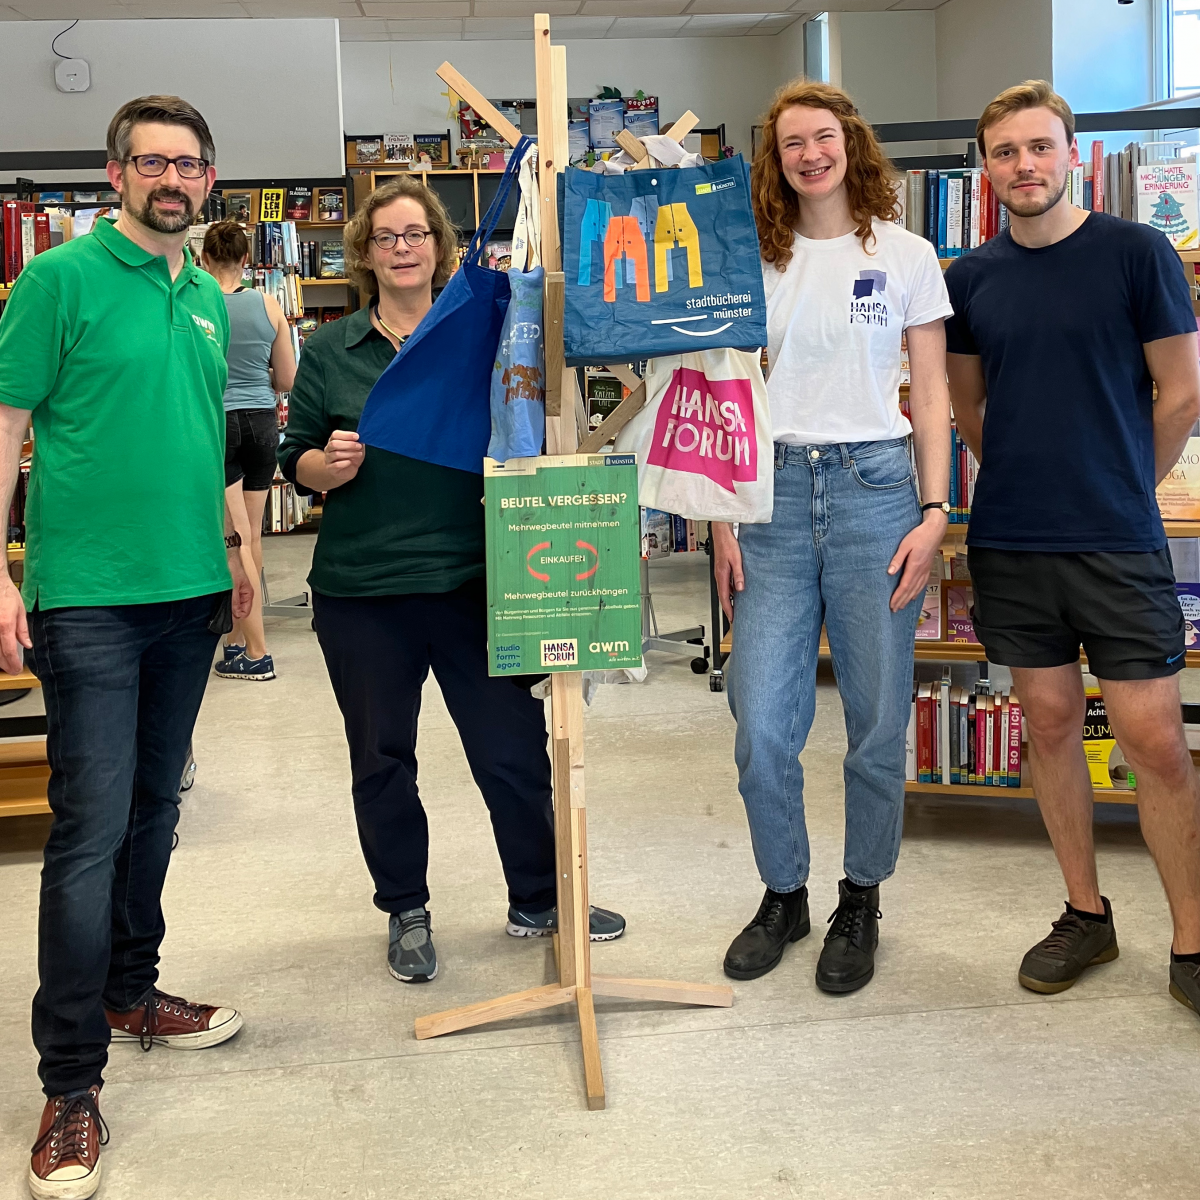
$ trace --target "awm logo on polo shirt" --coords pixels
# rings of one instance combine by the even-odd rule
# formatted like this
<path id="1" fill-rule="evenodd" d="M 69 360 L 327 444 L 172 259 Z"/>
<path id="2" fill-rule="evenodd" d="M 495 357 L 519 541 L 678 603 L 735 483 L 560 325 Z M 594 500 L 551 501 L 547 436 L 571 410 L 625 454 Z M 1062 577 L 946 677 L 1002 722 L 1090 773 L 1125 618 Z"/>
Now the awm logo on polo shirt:
<path id="1" fill-rule="evenodd" d="M 214 342 L 218 341 L 214 324 L 198 315 L 193 314 L 192 319 L 205 333 L 208 339 Z"/>
<path id="2" fill-rule="evenodd" d="M 884 296 L 886 285 L 886 273 L 880 270 L 868 269 L 859 272 L 859 276 L 853 283 L 853 296 L 850 302 L 850 324 L 855 325 L 868 325 L 888 327 L 888 307 Z"/>

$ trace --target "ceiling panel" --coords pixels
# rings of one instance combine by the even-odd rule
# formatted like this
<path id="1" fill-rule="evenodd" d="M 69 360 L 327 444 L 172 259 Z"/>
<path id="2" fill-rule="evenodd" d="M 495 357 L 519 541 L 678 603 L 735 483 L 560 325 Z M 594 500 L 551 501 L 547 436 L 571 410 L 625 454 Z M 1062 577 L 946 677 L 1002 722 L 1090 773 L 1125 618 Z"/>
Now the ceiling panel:
<path id="1" fill-rule="evenodd" d="M 537 13 L 548 13 L 552 18 L 578 14 L 582 0 L 473 0 L 473 14 L 478 17 L 523 17 L 528 19 Z"/>
<path id="2" fill-rule="evenodd" d="M 612 38 L 672 37 L 689 21 L 686 15 L 659 17 L 618 17 L 613 23 L 606 36 Z"/>
<path id="3" fill-rule="evenodd" d="M 687 7 L 689 0 L 585 0 L 580 14 L 587 16 L 638 17 L 658 17 L 682 14 Z"/>
<path id="4" fill-rule="evenodd" d="M 689 14 L 753 14 L 782 13 L 787 11 L 794 0 L 691 0 L 690 6 L 687 10 Z"/>

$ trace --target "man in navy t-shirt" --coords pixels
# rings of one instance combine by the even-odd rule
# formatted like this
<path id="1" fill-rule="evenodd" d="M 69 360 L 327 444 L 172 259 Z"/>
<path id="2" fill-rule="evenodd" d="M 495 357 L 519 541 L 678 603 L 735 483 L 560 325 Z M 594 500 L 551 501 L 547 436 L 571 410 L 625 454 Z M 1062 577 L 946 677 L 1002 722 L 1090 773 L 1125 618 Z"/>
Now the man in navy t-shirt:
<path id="1" fill-rule="evenodd" d="M 1093 793 L 1082 744 L 1085 698 L 1078 660 L 1081 642 L 1101 686 L 1111 727 L 1136 776 L 1142 830 L 1165 885 L 1174 922 L 1169 988 L 1175 998 L 1200 1012 L 1200 789 L 1182 728 L 1177 672 L 1185 666 L 1183 622 L 1154 488 L 1176 462 L 1200 413 L 1196 321 L 1178 254 L 1162 233 L 1143 225 L 1073 207 L 1066 198 L 1066 174 L 1079 160 L 1071 109 L 1040 80 L 1009 88 L 984 110 L 976 136 L 991 185 L 1010 214 L 1010 229 L 950 266 L 946 279 L 955 315 L 947 321 L 948 372 L 958 428 L 980 463 L 967 541 L 976 631 L 991 661 L 1009 666 L 1027 719 L 1030 763 L 1038 801 L 1068 887 L 1066 911 L 1020 964 L 1019 981 L 1032 990 L 1049 994 L 1069 988 L 1088 966 L 1118 957 L 1111 903 L 1099 891 L 1092 836 Z"/>

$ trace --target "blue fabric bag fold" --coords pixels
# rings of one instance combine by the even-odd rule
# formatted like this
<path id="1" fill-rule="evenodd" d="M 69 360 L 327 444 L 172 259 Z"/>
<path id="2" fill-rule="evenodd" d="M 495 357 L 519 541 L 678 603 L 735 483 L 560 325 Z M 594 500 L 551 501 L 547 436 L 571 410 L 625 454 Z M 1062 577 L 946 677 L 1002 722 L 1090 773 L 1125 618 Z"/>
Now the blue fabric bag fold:
<path id="1" fill-rule="evenodd" d="M 545 373 L 543 323 L 543 295 L 544 269 L 539 266 L 528 272 L 509 271 L 511 297 L 503 325 L 491 379 L 491 438 L 487 452 L 488 457 L 500 462 L 512 458 L 540 456 L 545 432 Z"/>
<path id="2" fill-rule="evenodd" d="M 494 199 L 470 243 L 465 258 L 418 326 L 371 389 L 358 425 L 360 440 L 365 444 L 424 461 L 480 474 L 491 434 L 490 394 L 493 366 L 510 295 L 508 274 L 481 266 L 484 249 L 502 213 L 531 140 L 523 137 L 512 155 Z"/>
<path id="3" fill-rule="evenodd" d="M 565 279 L 564 343 L 568 366 L 620 362 L 721 348 L 752 348 L 766 345 L 766 307 L 757 233 L 751 209 L 748 170 L 740 156 L 697 167 L 627 171 L 624 175 L 602 175 L 570 168 L 560 176 L 560 227 Z"/>

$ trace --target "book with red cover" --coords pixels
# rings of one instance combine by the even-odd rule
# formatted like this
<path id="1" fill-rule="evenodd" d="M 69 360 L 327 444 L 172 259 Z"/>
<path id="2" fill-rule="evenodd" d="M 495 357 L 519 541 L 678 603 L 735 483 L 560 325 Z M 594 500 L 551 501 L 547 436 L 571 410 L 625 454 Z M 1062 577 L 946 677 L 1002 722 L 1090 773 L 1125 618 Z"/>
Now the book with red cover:
<path id="1" fill-rule="evenodd" d="M 10 200 L 5 200 L 3 214 L 4 262 L 3 269 L 4 281 L 11 286 L 24 266 L 24 257 L 22 237 L 22 214 L 34 212 L 33 202 Z"/>
<path id="2" fill-rule="evenodd" d="M 1095 139 L 1092 144 L 1092 176 L 1093 180 L 1092 207 L 1093 211 L 1103 212 L 1105 199 L 1104 182 L 1104 141 Z"/>
<path id="3" fill-rule="evenodd" d="M 1008 763 L 1008 787 L 1021 787 L 1021 726 L 1022 710 L 1018 698 L 1014 695 L 1010 695 L 1009 706 L 1010 717 Z"/>
<path id="4" fill-rule="evenodd" d="M 917 774 L 919 782 L 928 783 L 932 782 L 931 696 L 929 683 L 919 685 L 917 702 L 918 714 L 917 749 Z"/>
<path id="5" fill-rule="evenodd" d="M 34 215 L 34 253 L 39 254 L 51 248 L 49 214 L 37 211 Z"/>

